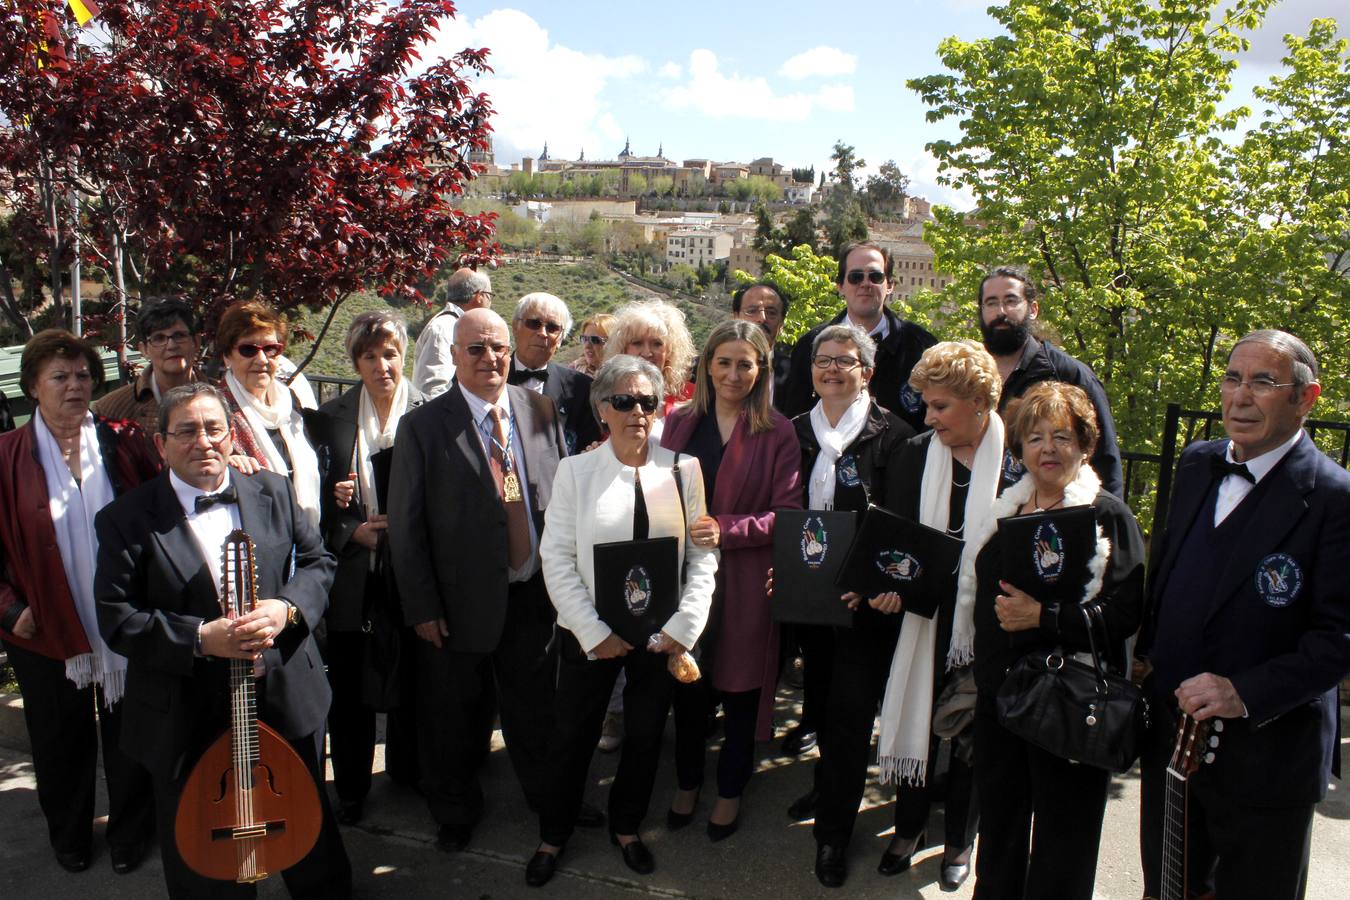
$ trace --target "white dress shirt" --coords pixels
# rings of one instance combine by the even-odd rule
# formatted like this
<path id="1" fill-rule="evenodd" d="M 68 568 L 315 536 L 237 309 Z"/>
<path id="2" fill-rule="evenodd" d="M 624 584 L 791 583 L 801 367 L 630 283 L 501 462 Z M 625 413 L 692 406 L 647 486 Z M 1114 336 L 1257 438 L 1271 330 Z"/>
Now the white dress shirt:
<path id="1" fill-rule="evenodd" d="M 857 327 L 866 332 L 873 338 L 875 342 L 880 343 L 889 335 L 890 327 L 889 321 L 883 308 L 880 318 L 879 324 L 872 329 L 868 329 L 860 323 L 852 319 L 851 315 L 846 314 L 845 323 Z"/>
<path id="2" fill-rule="evenodd" d="M 220 595 L 222 575 L 222 548 L 229 534 L 235 529 L 242 528 L 238 503 L 218 503 L 201 512 L 196 512 L 195 503 L 197 497 L 210 493 L 217 493 L 228 487 L 232 476 L 228 468 L 216 489 L 208 491 L 194 487 L 181 479 L 171 469 L 169 476 L 171 485 L 178 500 L 183 508 L 187 524 L 207 564 L 218 596 Z"/>
<path id="3" fill-rule="evenodd" d="M 446 391 L 454 381 L 455 367 L 451 354 L 455 325 L 464 312 L 457 304 L 449 303 L 442 312 L 432 318 L 417 338 L 414 349 L 414 366 L 412 376 L 412 384 L 429 399 Z"/>
<path id="4" fill-rule="evenodd" d="M 526 581 L 539 571 L 539 540 L 535 527 L 530 504 L 526 458 L 518 428 L 512 427 L 513 422 L 508 393 L 504 387 L 497 402 L 492 404 L 467 390 L 461 384 L 460 389 L 468 404 L 472 418 L 476 424 L 485 454 L 489 456 L 494 452 L 492 437 L 494 426 L 489 415 L 490 408 L 494 406 L 500 410 L 504 429 L 507 433 L 525 507 L 531 542 L 531 553 L 528 560 L 520 570 L 508 568 L 508 581 L 513 583 Z"/>
<path id="5" fill-rule="evenodd" d="M 540 395 L 544 394 L 545 382 L 535 378 L 528 378 L 519 385 Z M 517 359 L 513 358 L 513 370 L 517 372 L 532 371 Z M 547 363 L 541 368 L 547 369 Z"/>
<path id="6" fill-rule="evenodd" d="M 1244 463 L 1255 479 L 1255 484 L 1236 474 L 1228 474 L 1220 484 L 1217 495 L 1214 522 L 1216 528 L 1254 488 L 1284 457 L 1304 434 L 1300 427 L 1289 439 L 1279 446 Z M 1237 463 L 1233 453 L 1233 444 L 1230 440 L 1225 452 L 1226 461 Z"/>

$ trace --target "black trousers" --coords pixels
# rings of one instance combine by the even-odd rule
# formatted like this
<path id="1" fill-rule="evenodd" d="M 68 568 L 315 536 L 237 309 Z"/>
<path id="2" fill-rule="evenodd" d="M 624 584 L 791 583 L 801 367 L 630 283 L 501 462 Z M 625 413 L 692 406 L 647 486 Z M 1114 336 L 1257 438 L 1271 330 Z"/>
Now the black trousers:
<path id="1" fill-rule="evenodd" d="M 821 756 L 816 783 L 820 794 L 813 833 L 817 843 L 846 846 L 851 838 L 866 781 L 873 727 L 878 707 L 884 693 L 898 634 L 899 622 L 881 621 L 836 631 L 832 671 L 829 684 L 828 714 L 821 743 Z"/>
<path id="2" fill-rule="evenodd" d="M 994 698 L 981 694 L 977 702 L 975 724 L 975 771 L 980 800 L 980 846 L 976 858 L 975 900 L 1092 900 L 1095 874 L 1110 775 L 1106 770 L 1073 763 L 1047 753 L 1007 731 L 998 721 Z"/>
<path id="3" fill-rule="evenodd" d="M 805 731 L 816 732 L 819 737 L 826 732 L 825 716 L 828 705 L 829 691 L 832 674 L 835 641 L 833 628 L 826 626 L 798 624 L 794 629 L 804 662 L 803 679 L 803 699 L 801 725 Z"/>
<path id="4" fill-rule="evenodd" d="M 319 732 L 289 742 L 304 762 L 315 781 L 322 810 L 322 826 L 314 848 L 300 862 L 280 873 L 291 897 L 318 900 L 350 898 L 352 890 L 352 874 L 350 862 L 328 799 L 321 768 L 323 733 Z M 153 779 L 153 795 L 157 814 L 163 825 L 160 842 L 161 856 L 168 895 L 175 900 L 196 900 L 200 898 L 246 898 L 256 896 L 256 886 L 206 878 L 190 870 L 179 855 L 174 835 L 174 826 L 180 794 L 193 766 L 186 763 L 176 778 L 156 773 Z M 187 758 L 193 762 L 200 754 L 200 750 Z M 203 731 L 198 736 L 204 738 L 207 732 Z M 210 744 L 202 743 L 201 750 Z"/>
<path id="5" fill-rule="evenodd" d="M 1306 891 L 1314 804 L 1306 803 L 1275 807 L 1258 807 L 1241 801 L 1238 789 L 1221 790 L 1210 779 L 1195 777 L 1186 782 L 1188 791 L 1186 814 L 1187 849 L 1186 860 L 1187 888 L 1197 895 L 1213 889 L 1223 900 L 1302 900 Z M 1142 777 L 1140 843 L 1146 896 L 1159 896 L 1167 772 L 1174 736 L 1170 727 L 1154 725 L 1147 740 L 1140 764 Z"/>
<path id="6" fill-rule="evenodd" d="M 402 635 L 402 651 L 399 662 L 400 694 L 400 706 L 386 713 L 385 732 L 385 773 L 397 783 L 415 788 L 420 782 L 420 756 L 418 732 L 418 686 L 416 645 L 421 642 L 411 627 L 404 627 Z M 490 736 L 486 749 L 490 749 Z"/>
<path id="7" fill-rule="evenodd" d="M 933 784 L 941 738 L 935 736 L 930 743 L 927 784 L 923 785 L 900 784 L 896 793 L 895 827 L 897 836 L 908 838 L 916 837 L 925 831 L 933 802 L 944 802 L 944 847 L 957 853 L 973 845 L 979 827 L 980 815 L 974 768 L 953 755 L 950 761 L 944 791 L 938 792 Z"/>
<path id="8" fill-rule="evenodd" d="M 103 745 L 103 767 L 110 798 L 106 837 L 110 846 L 127 847 L 150 838 L 155 828 L 154 806 L 151 798 L 149 773 L 120 749 L 121 709 L 106 707 L 101 689 L 92 686 L 80 689 L 66 678 L 64 663 L 3 642 L 24 699 L 24 716 L 30 740 L 40 806 L 47 821 L 49 839 L 55 851 L 86 853 L 91 851 L 95 805 L 97 760 L 100 737 Z"/>
<path id="9" fill-rule="evenodd" d="M 717 696 L 706 676 L 690 684 L 675 682 L 673 686 L 672 703 L 675 732 L 675 761 L 678 787 L 682 790 L 696 790 L 704 784 L 707 747 L 707 733 L 709 718 L 717 701 Z"/>
<path id="10" fill-rule="evenodd" d="M 330 749 L 337 797 L 347 803 L 363 801 L 369 791 L 376 738 L 376 712 L 362 702 L 365 633 L 329 630 L 327 638 L 327 668 L 332 697 L 328 720 Z"/>
<path id="11" fill-rule="evenodd" d="M 473 826 L 480 820 L 485 805 L 479 775 L 492 729 L 494 697 L 509 756 L 530 808 L 540 809 L 554 768 L 545 753 L 553 719 L 556 656 L 552 646 L 555 616 L 540 575 L 510 587 L 506 617 L 498 647 L 490 653 L 459 652 L 445 644 L 439 649 L 420 639 L 416 641 L 418 673 L 418 722 L 422 787 L 433 819 L 440 824 Z"/>
<path id="12" fill-rule="evenodd" d="M 675 681 L 667 669 L 667 656 L 636 649 L 617 659 L 588 660 L 570 632 L 559 630 L 561 649 L 554 724 L 547 746 L 553 774 L 540 811 L 540 839 L 554 846 L 564 846 L 572 833 L 613 687 L 621 670 L 626 674 L 623 702 L 625 735 L 618 767 L 609 795 L 608 810 L 610 830 L 617 834 L 637 834 L 649 806 L 658 767 L 663 733 Z"/>

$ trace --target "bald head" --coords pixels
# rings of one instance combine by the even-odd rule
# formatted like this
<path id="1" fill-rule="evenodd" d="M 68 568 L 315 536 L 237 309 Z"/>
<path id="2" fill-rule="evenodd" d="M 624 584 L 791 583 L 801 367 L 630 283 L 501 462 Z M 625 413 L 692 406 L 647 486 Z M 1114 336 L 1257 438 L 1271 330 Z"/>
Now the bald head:
<path id="1" fill-rule="evenodd" d="M 496 402 L 505 388 L 510 359 L 510 336 L 507 324 L 498 314 L 487 308 L 475 308 L 465 313 L 456 323 L 452 357 L 456 367 L 456 376 L 463 389 L 486 401 Z"/>
<path id="2" fill-rule="evenodd" d="M 452 274 L 446 283 L 446 294 L 447 300 L 467 309 L 489 307 L 492 299 L 491 283 L 487 274 L 464 266 Z"/>

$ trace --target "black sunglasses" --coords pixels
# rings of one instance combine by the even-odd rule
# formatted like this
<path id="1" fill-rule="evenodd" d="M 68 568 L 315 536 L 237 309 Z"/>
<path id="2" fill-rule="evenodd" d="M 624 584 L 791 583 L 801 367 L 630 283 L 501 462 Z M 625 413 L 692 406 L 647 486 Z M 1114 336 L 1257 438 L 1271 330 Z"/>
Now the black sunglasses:
<path id="1" fill-rule="evenodd" d="M 594 335 L 581 335 L 581 341 L 586 344 L 598 346 L 602 346 L 606 344 L 607 340 L 606 336 Z"/>
<path id="2" fill-rule="evenodd" d="M 235 350 L 242 356 L 246 358 L 251 358 L 262 352 L 266 358 L 272 359 L 278 356 L 284 349 L 283 345 L 279 343 L 260 344 L 246 343 L 237 344 Z"/>
<path id="3" fill-rule="evenodd" d="M 563 326 L 559 323 L 543 320 L 539 318 L 526 318 L 521 320 L 524 325 L 532 331 L 544 330 L 548 335 L 555 335 L 561 333 Z"/>
<path id="4" fill-rule="evenodd" d="M 654 413 L 659 403 L 659 398 L 654 395 L 615 394 L 605 399 L 614 410 L 625 413 L 631 411 L 635 405 L 640 405 L 643 411 L 648 414 Z"/>
<path id="5" fill-rule="evenodd" d="M 493 355 L 497 357 L 509 355 L 510 351 L 509 345 L 488 345 L 479 343 L 475 343 L 464 347 L 465 352 L 471 356 L 476 358 L 482 356 L 486 351 L 491 350 Z"/>
<path id="6" fill-rule="evenodd" d="M 861 285 L 865 279 L 869 281 L 873 284 L 879 285 L 885 283 L 886 279 L 886 275 L 883 271 L 877 270 L 852 270 L 847 273 L 846 280 L 851 285 Z"/>

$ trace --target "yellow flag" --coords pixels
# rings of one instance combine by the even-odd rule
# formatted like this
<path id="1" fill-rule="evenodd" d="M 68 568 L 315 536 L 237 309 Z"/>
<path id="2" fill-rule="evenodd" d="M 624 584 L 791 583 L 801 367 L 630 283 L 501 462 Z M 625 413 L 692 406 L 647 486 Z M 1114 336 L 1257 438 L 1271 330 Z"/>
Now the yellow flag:
<path id="1" fill-rule="evenodd" d="M 83 27 L 100 14 L 101 10 L 94 0 L 66 0 L 79 25 Z"/>

